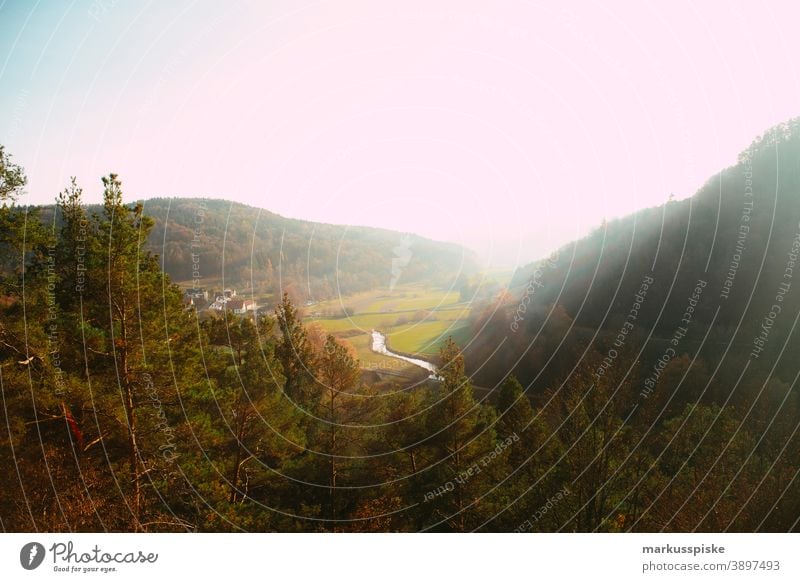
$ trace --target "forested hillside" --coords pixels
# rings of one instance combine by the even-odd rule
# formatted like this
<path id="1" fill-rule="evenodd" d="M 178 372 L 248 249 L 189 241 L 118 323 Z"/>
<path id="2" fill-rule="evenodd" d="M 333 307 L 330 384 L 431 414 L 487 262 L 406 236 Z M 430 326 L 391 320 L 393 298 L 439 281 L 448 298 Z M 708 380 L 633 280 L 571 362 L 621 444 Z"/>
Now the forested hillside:
<path id="1" fill-rule="evenodd" d="M 226 285 L 244 288 L 252 286 L 257 293 L 280 293 L 287 290 L 297 299 L 317 301 L 377 288 L 388 288 L 394 284 L 424 281 L 432 286 L 451 287 L 459 276 L 474 274 L 477 268 L 474 253 L 454 244 L 435 241 L 418 236 L 369 227 L 329 225 L 288 218 L 239 203 L 215 199 L 155 198 L 143 201 L 143 211 L 155 221 L 146 243 L 146 249 L 159 256 L 164 271 L 175 281 L 225 281 Z M 60 224 L 61 217 L 50 207 L 45 207 L 40 214 L 46 224 Z M 99 206 L 90 205 L 85 208 L 88 213 L 99 211 Z"/>
<path id="2" fill-rule="evenodd" d="M 3 261 L 0 312 L 0 385 L 2 392 L 0 464 L 10 469 L 0 493 L 0 526 L 6 531 L 796 531 L 800 522 L 800 482 L 797 463 L 800 421 L 794 331 L 800 312 L 795 267 L 800 216 L 800 134 L 797 121 L 769 132 L 693 198 L 616 221 L 520 273 L 512 287 L 493 299 L 475 301 L 466 346 L 445 340 L 437 359 L 439 377 L 400 385 L 363 374 L 350 344 L 307 326 L 290 294 L 283 294 L 272 312 L 239 317 L 227 311 L 204 319 L 183 304 L 181 291 L 164 270 L 155 241 L 164 235 L 148 211 L 162 209 L 168 234 L 167 203 L 129 204 L 117 175 L 104 178 L 104 205 L 87 209 L 76 185 L 60 194 L 56 220 L 14 203 L 25 182 L 24 172 L 0 150 L 0 255 Z M 367 229 L 346 254 L 350 265 L 388 263 L 384 276 L 391 277 L 393 255 L 420 278 L 440 267 L 393 250 L 385 234 Z M 205 205 L 205 241 L 225 239 L 225 221 Z M 311 224 L 293 224 L 295 253 L 316 249 Z M 182 208 L 181 241 L 192 241 L 199 200 Z M 312 267 L 321 282 L 338 271 L 335 248 L 319 250 L 332 263 Z M 250 264 L 245 252 L 252 229 L 245 225 L 237 236 L 238 264 Z M 246 207 L 234 206 L 242 224 L 260 227 Z M 329 244 L 348 228 L 320 226 Z M 375 244 L 386 252 L 364 260 L 358 249 Z M 280 248 L 280 234 L 264 232 L 264 248 Z"/>
<path id="3" fill-rule="evenodd" d="M 632 357 L 644 346 L 643 363 L 648 364 L 647 355 L 658 355 L 691 306 L 690 320 L 678 351 L 715 363 L 725 360 L 718 373 L 738 376 L 738 367 L 726 364 L 748 360 L 765 319 L 777 303 L 778 311 L 769 323 L 770 331 L 765 351 L 750 358 L 750 372 L 766 373 L 776 366 L 773 376 L 792 383 L 797 366 L 788 358 L 777 358 L 786 343 L 787 354 L 797 340 L 791 334 L 800 304 L 799 264 L 800 237 L 800 120 L 794 120 L 769 130 L 740 155 L 738 163 L 710 178 L 695 196 L 608 222 L 587 237 L 558 250 L 551 258 L 518 271 L 509 290 L 491 306 L 475 311 L 475 326 L 483 331 L 475 337 L 470 350 L 488 378 L 501 377 L 512 369 L 529 381 L 545 370 L 548 357 L 575 357 L 587 350 L 605 353 L 627 320 L 634 325 L 627 332 L 623 353 Z M 501 361 L 483 361 L 502 338 L 507 338 Z M 628 317 L 640 291 L 644 291 L 634 319 Z M 698 282 L 702 282 L 698 301 L 690 302 Z M 535 349 L 527 349 L 535 337 Z M 652 278 L 646 290 L 641 287 Z"/>
<path id="4" fill-rule="evenodd" d="M 671 500 L 680 501 L 664 525 L 669 528 L 679 521 L 702 529 L 713 515 L 742 517 L 756 510 L 766 523 L 780 512 L 787 516 L 786 526 L 797 527 L 800 510 L 797 465 L 800 396 L 797 392 L 800 301 L 800 122 L 796 119 L 769 130 L 740 155 L 737 164 L 710 178 L 692 198 L 673 202 L 604 224 L 587 237 L 560 249 L 551 256 L 518 272 L 509 291 L 472 311 L 472 339 L 466 349 L 468 367 L 481 385 L 497 386 L 511 373 L 519 378 L 532 402 L 547 412 L 563 392 L 575 393 L 571 413 L 593 436 L 575 433 L 577 448 L 587 449 L 567 456 L 581 470 L 594 470 L 600 459 L 615 477 L 636 476 L 628 494 L 646 498 L 651 516 Z M 755 510 L 754 501 L 773 494 L 777 506 Z M 664 486 L 646 483 L 655 475 L 662 475 Z M 600 434 L 594 434 L 599 419 L 606 423 Z M 614 486 L 604 484 L 604 494 L 612 494 Z"/>

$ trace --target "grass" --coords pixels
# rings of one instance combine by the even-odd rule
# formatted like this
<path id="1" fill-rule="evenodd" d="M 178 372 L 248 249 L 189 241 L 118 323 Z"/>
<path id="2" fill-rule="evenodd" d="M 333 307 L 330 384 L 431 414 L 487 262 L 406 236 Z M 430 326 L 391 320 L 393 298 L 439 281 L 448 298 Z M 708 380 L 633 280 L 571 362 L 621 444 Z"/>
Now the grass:
<path id="1" fill-rule="evenodd" d="M 457 320 L 445 321 L 428 321 L 392 328 L 390 335 L 390 348 L 396 351 L 430 356 L 438 354 L 441 343 L 449 336 L 459 331 L 465 325 Z"/>
<path id="2" fill-rule="evenodd" d="M 383 356 L 371 351 L 372 336 L 365 333 L 357 336 L 346 338 L 346 340 L 353 345 L 357 352 L 362 368 L 371 370 L 382 371 L 388 371 L 403 374 L 412 370 L 416 367 L 399 359 Z"/>
<path id="3" fill-rule="evenodd" d="M 375 313 L 389 313 L 429 309 L 451 305 L 457 303 L 459 299 L 459 293 L 451 290 L 427 288 L 418 284 L 410 284 L 395 287 L 392 291 L 382 290 L 359 293 L 317 303 L 309 310 L 325 314 L 326 311 L 337 312 L 344 307 L 350 308 L 356 313 L 362 314 Z"/>
<path id="4" fill-rule="evenodd" d="M 459 293 L 452 291 L 446 291 L 432 290 L 426 291 L 414 289 L 398 297 L 381 297 L 376 299 L 369 304 L 365 310 L 368 312 L 400 312 L 420 310 L 429 310 L 454 304 L 458 302 L 459 298 Z"/>
<path id="5" fill-rule="evenodd" d="M 355 348 L 364 368 L 393 370 L 398 371 L 409 366 L 395 359 L 378 355 L 371 351 L 371 331 L 376 328 L 387 335 L 391 349 L 428 358 L 438 353 L 440 345 L 449 335 L 464 336 L 469 305 L 459 303 L 459 293 L 447 290 L 426 288 L 421 285 L 400 285 L 390 292 L 383 290 L 357 294 L 331 301 L 321 302 L 307 308 L 310 315 L 305 319 L 309 322 L 317 322 L 327 331 L 341 337 L 345 337 Z M 340 313 L 343 305 L 353 314 L 348 317 L 330 317 L 331 313 Z"/>
<path id="6" fill-rule="evenodd" d="M 397 359 L 377 354 L 371 351 L 372 338 L 371 331 L 376 328 L 387 335 L 391 349 L 429 359 L 437 354 L 441 344 L 451 334 L 456 341 L 463 341 L 467 334 L 466 319 L 469 313 L 469 305 L 460 303 L 459 292 L 444 289 L 428 288 L 420 284 L 397 285 L 391 292 L 385 289 L 359 293 L 303 307 L 305 323 L 316 322 L 329 332 L 353 345 L 364 369 L 400 373 L 406 373 L 417 367 Z M 264 293 L 256 296 L 259 306 L 271 305 L 276 299 Z M 221 281 L 204 279 L 202 287 L 219 289 Z M 339 316 L 344 306 L 353 314 L 348 317 Z M 183 288 L 191 287 L 192 281 L 179 283 Z M 242 297 L 251 298 L 251 294 L 240 291 Z"/>

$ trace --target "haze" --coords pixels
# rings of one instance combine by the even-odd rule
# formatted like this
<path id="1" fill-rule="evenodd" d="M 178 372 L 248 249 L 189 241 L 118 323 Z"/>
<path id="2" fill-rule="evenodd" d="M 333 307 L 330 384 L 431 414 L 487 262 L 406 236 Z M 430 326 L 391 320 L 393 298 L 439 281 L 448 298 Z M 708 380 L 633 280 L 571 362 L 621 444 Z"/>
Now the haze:
<path id="1" fill-rule="evenodd" d="M 239 3 L 181 2 L 139 4 L 127 1 L 99 0 L 45 6 L 21 1 L 0 2 L 0 76 L 0 140 L 28 172 L 29 184 L 23 203 L 49 203 L 75 174 L 91 202 L 100 200 L 100 175 L 119 172 L 128 197 L 203 196 L 231 199 L 290 216 L 322 222 L 378 226 L 458 242 L 475 249 L 490 267 L 505 267 L 533 260 L 613 217 L 694 193 L 709 176 L 728 164 L 761 130 L 799 114 L 797 8 L 757 3 L 598 3 L 591 7 L 547 7 L 528 2 L 406 1 L 401 4 L 362 1 Z"/>

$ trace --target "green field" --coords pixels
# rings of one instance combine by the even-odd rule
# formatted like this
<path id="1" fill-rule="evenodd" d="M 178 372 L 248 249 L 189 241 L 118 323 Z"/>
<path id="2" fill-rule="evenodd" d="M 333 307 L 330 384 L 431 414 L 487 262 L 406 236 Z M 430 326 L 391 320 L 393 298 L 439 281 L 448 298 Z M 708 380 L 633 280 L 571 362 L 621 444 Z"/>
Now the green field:
<path id="1" fill-rule="evenodd" d="M 467 333 L 466 322 L 470 305 L 459 303 L 459 293 L 455 291 L 427 288 L 419 284 L 398 285 L 392 292 L 385 289 L 357 294 L 301 306 L 304 320 L 307 324 L 317 323 L 325 330 L 353 345 L 364 369 L 404 375 L 417 368 L 400 360 L 374 353 L 371 349 L 371 331 L 376 328 L 387 336 L 390 349 L 428 359 L 436 355 L 442 342 L 449 336 L 461 341 Z M 262 294 L 255 297 L 260 306 L 271 305 L 275 302 L 272 296 Z M 221 288 L 221 281 L 204 280 L 202 286 L 213 289 Z M 181 282 L 182 288 L 188 288 L 191 282 Z M 254 295 L 241 292 L 240 295 L 250 298 Z"/>
<path id="2" fill-rule="evenodd" d="M 318 303 L 306 307 L 306 322 L 317 322 L 326 330 L 349 341 L 356 350 L 364 368 L 371 369 L 386 369 L 401 372 L 410 366 L 398 360 L 378 355 L 371 351 L 371 330 L 376 329 L 386 334 L 390 349 L 408 354 L 417 355 L 428 359 L 438 353 L 440 345 L 449 335 L 460 336 L 464 333 L 470 305 L 459 303 L 459 292 L 428 288 L 410 284 L 397 287 L 390 292 L 384 290 L 369 292 Z"/>

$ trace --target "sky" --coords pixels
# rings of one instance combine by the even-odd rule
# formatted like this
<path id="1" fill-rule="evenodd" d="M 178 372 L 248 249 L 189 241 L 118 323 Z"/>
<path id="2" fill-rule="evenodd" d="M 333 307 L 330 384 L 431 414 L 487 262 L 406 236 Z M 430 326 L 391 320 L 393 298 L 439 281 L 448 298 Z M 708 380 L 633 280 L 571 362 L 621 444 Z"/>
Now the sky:
<path id="1" fill-rule="evenodd" d="M 29 183 L 21 203 L 50 203 L 75 175 L 89 203 L 101 199 L 101 176 L 117 172 L 129 199 L 169 196 L 216 197 L 239 201 L 292 217 L 331 223 L 377 226 L 460 243 L 476 251 L 489 268 L 504 268 L 539 258 L 611 218 L 693 194 L 712 174 L 734 163 L 738 153 L 770 126 L 800 115 L 800 36 L 796 32 L 800 9 L 789 2 L 560 2 L 447 0 L 211 2 L 193 1 L 147 2 L 127 0 L 0 1 L 0 141 L 28 173 Z"/>

